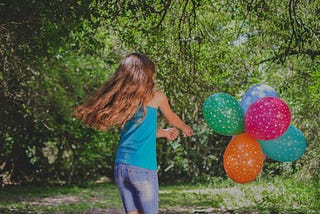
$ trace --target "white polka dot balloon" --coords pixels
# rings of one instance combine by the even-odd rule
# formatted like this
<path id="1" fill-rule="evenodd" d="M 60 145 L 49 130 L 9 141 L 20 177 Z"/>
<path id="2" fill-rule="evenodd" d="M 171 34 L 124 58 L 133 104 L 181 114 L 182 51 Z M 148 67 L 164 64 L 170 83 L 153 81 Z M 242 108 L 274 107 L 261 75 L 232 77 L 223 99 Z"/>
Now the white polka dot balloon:
<path id="1" fill-rule="evenodd" d="M 261 148 L 257 140 L 250 135 L 246 133 L 241 134 L 233 137 L 231 141 L 228 145 L 225 151 L 224 156 L 224 168 L 229 178 L 238 183 L 247 183 L 252 181 L 258 176 L 262 169 L 264 160 L 264 156 Z"/>
<path id="2" fill-rule="evenodd" d="M 263 141 L 265 140 L 258 140 L 258 141 L 261 146 L 264 153 L 272 159 L 278 161 L 285 162 L 289 162 L 294 161 L 298 159 L 304 154 L 306 147 L 306 139 L 301 131 L 297 128 L 291 125 L 290 125 L 287 131 L 282 135 L 278 138 L 271 140 Z"/>
<path id="3" fill-rule="evenodd" d="M 217 93 L 211 95 L 205 100 L 203 108 L 203 113 L 205 120 L 211 129 L 218 133 L 223 135 L 230 136 L 238 134 L 243 132 L 244 128 L 244 114 L 242 109 L 239 103 L 235 98 L 228 94 L 224 93 Z"/>
<path id="4" fill-rule="evenodd" d="M 245 113 L 246 113 L 251 104 L 255 102 L 257 100 L 263 97 L 278 97 L 277 92 L 271 86 L 264 84 L 258 84 L 251 87 L 246 91 L 241 100 L 240 105 L 243 109 Z"/>
<path id="5" fill-rule="evenodd" d="M 249 108 L 245 115 L 245 127 L 246 131 L 254 137 L 259 140 L 271 140 L 281 136 L 288 128 L 290 124 L 291 116 L 290 109 L 284 101 L 279 98 L 275 97 L 263 97 L 254 102 Z"/>

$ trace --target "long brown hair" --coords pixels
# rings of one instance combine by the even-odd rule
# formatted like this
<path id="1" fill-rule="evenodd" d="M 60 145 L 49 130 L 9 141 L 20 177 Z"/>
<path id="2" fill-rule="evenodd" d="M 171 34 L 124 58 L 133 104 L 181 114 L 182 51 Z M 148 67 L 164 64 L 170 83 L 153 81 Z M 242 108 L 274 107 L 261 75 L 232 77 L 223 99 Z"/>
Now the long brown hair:
<path id="1" fill-rule="evenodd" d="M 145 55 L 137 53 L 132 53 L 124 58 L 115 72 L 107 82 L 81 105 L 77 106 L 73 112 L 74 116 L 88 126 L 100 130 L 105 130 L 112 126 L 119 126 L 123 128 L 125 124 L 135 113 L 139 107 L 143 107 L 144 113 L 145 115 L 145 107 L 148 101 L 152 99 L 154 95 L 154 87 L 155 63 Z"/>

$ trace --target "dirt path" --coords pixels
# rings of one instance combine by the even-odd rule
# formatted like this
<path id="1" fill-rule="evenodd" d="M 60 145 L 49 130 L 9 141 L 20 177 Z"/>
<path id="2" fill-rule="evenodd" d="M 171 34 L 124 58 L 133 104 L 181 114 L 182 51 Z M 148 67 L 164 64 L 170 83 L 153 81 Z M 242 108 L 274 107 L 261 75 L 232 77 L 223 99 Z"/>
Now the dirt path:
<path id="1" fill-rule="evenodd" d="M 184 207 L 168 207 L 160 209 L 159 214 L 232 214 L 255 214 L 260 212 L 251 211 L 249 212 L 233 210 L 223 210 L 223 208 L 218 209 L 211 208 L 201 209 L 194 207 Z M 21 203 L 28 207 L 43 206 L 58 206 L 72 204 L 76 204 L 84 200 L 75 196 L 65 195 L 61 195 L 57 196 L 41 198 L 31 201 L 26 199 Z M 232 187 L 234 188 L 229 188 L 211 189 L 207 188 L 194 190 L 183 190 L 184 193 L 189 194 L 195 194 L 193 193 L 202 194 L 210 194 L 214 195 L 221 194 L 225 196 L 228 195 L 236 196 L 239 200 L 237 201 L 243 203 L 240 199 L 245 197 L 238 187 Z M 123 208 L 90 208 L 92 209 L 82 212 L 73 212 L 69 214 L 124 214 Z M 256 190 L 256 197 L 259 197 L 259 193 L 264 189 Z M 91 203 L 102 200 L 98 198 L 93 198 Z M 19 213 L 14 210 L 8 210 L 10 211 L 5 213 Z M 32 209 L 27 213 L 36 213 Z M 246 201 L 244 202 L 246 206 L 251 205 Z M 170 190 L 165 192 L 170 193 Z M 59 212 L 55 214 L 60 214 Z"/>
<path id="2" fill-rule="evenodd" d="M 210 209 L 200 210 L 195 210 L 184 208 L 173 208 L 169 210 L 167 209 L 161 209 L 159 213 L 160 214 L 259 214 L 259 212 L 257 211 L 251 211 L 249 212 L 245 211 L 225 210 L 226 211 Z M 124 209 L 93 209 L 86 212 L 80 213 L 83 214 L 125 214 L 123 210 Z"/>
<path id="3" fill-rule="evenodd" d="M 176 208 L 172 210 L 160 210 L 159 214 L 259 214 L 262 212 L 256 211 L 243 211 L 229 210 L 225 210 L 227 211 L 209 209 L 205 210 L 188 210 L 181 208 Z M 124 214 L 123 210 L 121 209 L 102 209 L 100 210 L 92 210 L 92 212 L 86 212 L 82 214 Z M 266 214 L 269 214 L 265 212 L 263 212 Z"/>

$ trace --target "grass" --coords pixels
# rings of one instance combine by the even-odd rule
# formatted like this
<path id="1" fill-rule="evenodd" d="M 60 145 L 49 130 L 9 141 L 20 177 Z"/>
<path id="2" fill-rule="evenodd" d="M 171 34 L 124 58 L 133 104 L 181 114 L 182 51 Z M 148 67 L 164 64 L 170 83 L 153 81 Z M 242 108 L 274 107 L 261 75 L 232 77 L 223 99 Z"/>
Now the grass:
<path id="1" fill-rule="evenodd" d="M 194 212 L 196 210 L 201 210 L 208 211 L 212 213 L 227 212 L 225 211 L 241 213 L 319 213 L 320 207 L 319 181 L 315 184 L 314 182 L 304 183 L 298 182 L 293 179 L 282 179 L 277 178 L 270 180 L 262 180 L 246 184 L 238 184 L 227 181 L 222 181 L 218 183 L 201 184 L 196 186 L 170 186 L 162 188 L 163 193 L 159 195 L 163 204 L 166 204 L 168 210 L 174 210 L 175 206 L 189 207 Z"/>
<path id="2" fill-rule="evenodd" d="M 117 208 L 122 206 L 118 191 L 114 184 L 108 183 L 103 184 L 95 184 L 84 187 L 72 186 L 36 186 L 32 185 L 20 186 L 11 186 L 3 188 L 0 194 L 0 213 L 6 212 L 10 213 L 14 212 L 52 213 L 72 213 L 83 212 L 87 210 L 101 208 L 105 209 L 108 208 Z"/>
<path id="3" fill-rule="evenodd" d="M 312 181 L 304 183 L 295 181 L 294 179 L 277 178 L 260 180 L 247 184 L 237 184 L 227 180 L 214 178 L 206 183 L 196 184 L 160 185 L 159 199 L 160 213 L 221 213 L 225 212 L 248 213 L 316 213 L 320 208 L 319 200 L 320 196 L 319 191 L 319 181 Z M 121 200 L 116 186 L 112 183 L 103 183 L 101 184 L 91 184 L 85 187 L 73 186 L 42 186 L 36 185 L 14 186 L 7 186 L 2 188 L 0 194 L 0 213 L 123 213 Z"/>

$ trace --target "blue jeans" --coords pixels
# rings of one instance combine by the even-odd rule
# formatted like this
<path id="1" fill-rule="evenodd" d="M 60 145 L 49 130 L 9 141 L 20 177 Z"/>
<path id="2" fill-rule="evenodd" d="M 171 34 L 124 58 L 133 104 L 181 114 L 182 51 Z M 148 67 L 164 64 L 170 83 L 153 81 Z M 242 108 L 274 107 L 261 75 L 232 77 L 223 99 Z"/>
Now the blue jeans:
<path id="1" fill-rule="evenodd" d="M 150 170 L 126 164 L 116 163 L 114 171 L 114 177 L 118 188 L 120 192 L 123 204 L 126 212 L 136 211 L 138 210 L 145 214 L 156 214 L 158 211 L 158 176 L 156 170 Z"/>

